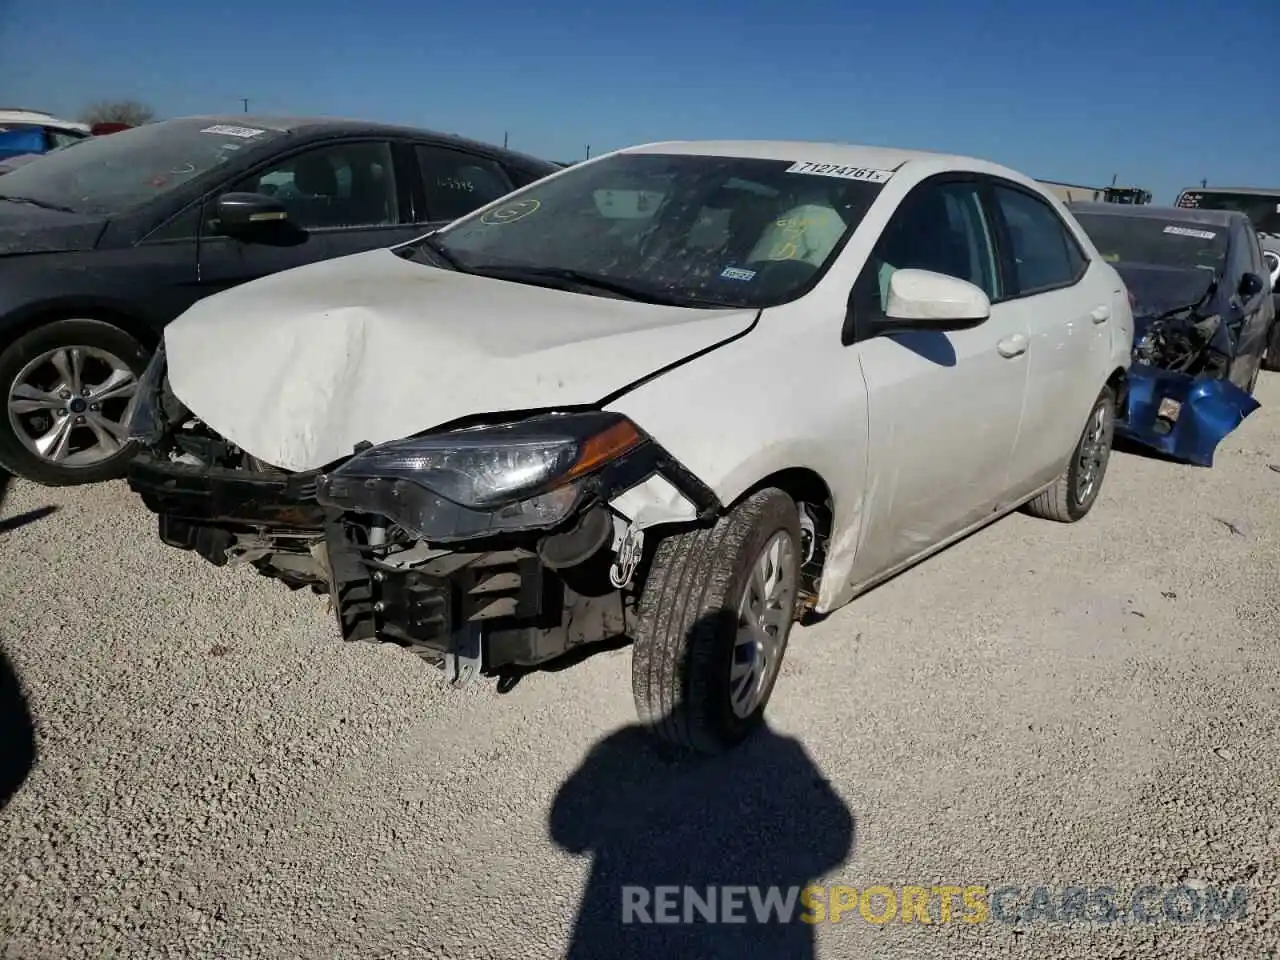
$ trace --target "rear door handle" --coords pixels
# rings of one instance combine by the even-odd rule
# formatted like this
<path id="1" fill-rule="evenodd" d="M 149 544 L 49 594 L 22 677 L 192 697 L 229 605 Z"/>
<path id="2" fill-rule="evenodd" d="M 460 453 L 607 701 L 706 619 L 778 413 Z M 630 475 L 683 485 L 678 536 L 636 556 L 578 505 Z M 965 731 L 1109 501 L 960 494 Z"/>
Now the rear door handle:
<path id="1" fill-rule="evenodd" d="M 1109 306 L 1105 305 L 1101 305 L 1094 308 L 1091 312 L 1091 319 L 1095 324 L 1099 324 L 1105 322 L 1110 318 L 1111 310 Z"/>
<path id="2" fill-rule="evenodd" d="M 1028 344 L 1028 338 L 1023 334 L 1019 333 L 1008 336 L 997 343 L 997 350 L 1003 358 L 1014 358 L 1026 352 Z"/>

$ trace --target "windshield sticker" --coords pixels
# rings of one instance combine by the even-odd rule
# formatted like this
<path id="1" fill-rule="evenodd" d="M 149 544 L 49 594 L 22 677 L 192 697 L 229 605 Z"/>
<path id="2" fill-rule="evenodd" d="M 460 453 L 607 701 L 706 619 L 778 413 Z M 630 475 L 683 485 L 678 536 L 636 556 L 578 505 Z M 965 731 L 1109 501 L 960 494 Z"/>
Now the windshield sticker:
<path id="1" fill-rule="evenodd" d="M 1165 227 L 1163 233 L 1168 234 L 1196 238 L 1206 240 L 1212 240 L 1217 236 L 1216 232 L 1195 229 L 1170 225 Z"/>
<path id="2" fill-rule="evenodd" d="M 241 126 L 219 124 L 203 129 L 199 132 L 231 136 L 248 139 L 258 136 L 266 132 L 265 130 Z"/>
<path id="3" fill-rule="evenodd" d="M 797 161 L 784 172 L 791 173 L 800 173 L 809 175 L 824 176 L 881 184 L 888 182 L 894 174 L 890 171 L 847 165 L 809 161 Z"/>
<path id="4" fill-rule="evenodd" d="M 489 225 L 499 225 L 511 223 L 524 218 L 537 211 L 541 202 L 535 199 L 515 201 L 490 210 L 481 215 L 480 222 Z"/>
<path id="5" fill-rule="evenodd" d="M 732 267 L 727 267 L 721 272 L 720 276 L 725 279 L 747 281 L 751 280 L 756 276 L 756 271 Z"/>

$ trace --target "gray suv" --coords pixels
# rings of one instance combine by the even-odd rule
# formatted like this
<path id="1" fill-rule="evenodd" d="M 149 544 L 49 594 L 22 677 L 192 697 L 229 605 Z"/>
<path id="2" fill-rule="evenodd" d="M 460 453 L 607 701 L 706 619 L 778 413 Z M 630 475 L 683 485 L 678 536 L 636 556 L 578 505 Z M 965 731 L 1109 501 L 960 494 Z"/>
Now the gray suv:
<path id="1" fill-rule="evenodd" d="M 1248 216 L 1258 236 L 1266 271 L 1270 277 L 1277 309 L 1277 318 L 1268 334 L 1267 348 L 1262 363 L 1263 368 L 1270 371 L 1280 371 L 1280 188 L 1205 187 L 1182 190 L 1175 203 L 1177 207 L 1241 211 Z"/>

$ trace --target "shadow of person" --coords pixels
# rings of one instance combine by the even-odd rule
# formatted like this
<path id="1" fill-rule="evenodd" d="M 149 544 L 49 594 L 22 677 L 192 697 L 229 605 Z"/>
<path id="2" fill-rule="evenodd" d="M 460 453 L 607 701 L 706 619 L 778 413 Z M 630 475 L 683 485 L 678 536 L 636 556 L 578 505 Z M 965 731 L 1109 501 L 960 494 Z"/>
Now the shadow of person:
<path id="1" fill-rule="evenodd" d="M 566 851 L 594 854 L 590 878 L 578 914 L 567 959 L 712 960 L 716 958 L 786 960 L 814 957 L 814 927 L 800 918 L 807 912 L 799 893 L 805 885 L 844 862 L 854 846 L 855 819 L 798 742 L 762 727 L 741 747 L 717 758 L 678 754 L 654 739 L 642 726 L 624 728 L 596 744 L 558 793 L 548 819 L 551 839 Z M 768 912 L 771 887 L 781 906 L 792 903 L 789 921 Z M 679 888 L 664 897 L 661 886 Z M 689 890 L 699 899 L 687 901 Z"/>
<path id="2" fill-rule="evenodd" d="M 58 507 L 52 505 L 36 509 L 12 518 L 0 519 L 0 533 L 10 532 L 51 514 L 57 511 Z M 3 508 L 4 501 L 13 479 L 12 475 L 0 468 L 0 508 Z"/>
<path id="3" fill-rule="evenodd" d="M 0 648 L 0 809 L 4 808 L 12 797 L 25 781 L 36 761 L 36 748 L 33 723 L 22 687 L 4 651 Z"/>

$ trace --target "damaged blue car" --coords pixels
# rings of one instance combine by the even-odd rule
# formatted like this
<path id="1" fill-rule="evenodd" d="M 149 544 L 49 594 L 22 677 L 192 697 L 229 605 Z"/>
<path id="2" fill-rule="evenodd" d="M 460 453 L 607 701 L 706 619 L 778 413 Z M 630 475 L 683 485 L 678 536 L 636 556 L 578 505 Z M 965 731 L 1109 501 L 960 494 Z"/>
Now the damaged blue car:
<path id="1" fill-rule="evenodd" d="M 1272 292 L 1277 279 L 1264 257 L 1255 231 L 1247 216 L 1241 212 L 1077 202 L 1069 208 L 1106 259 L 1117 269 L 1127 286 L 1135 318 L 1133 357 L 1125 406 L 1116 425 L 1116 434 L 1174 459 L 1210 467 L 1219 443 L 1260 405 L 1253 395 L 1276 316 Z"/>

